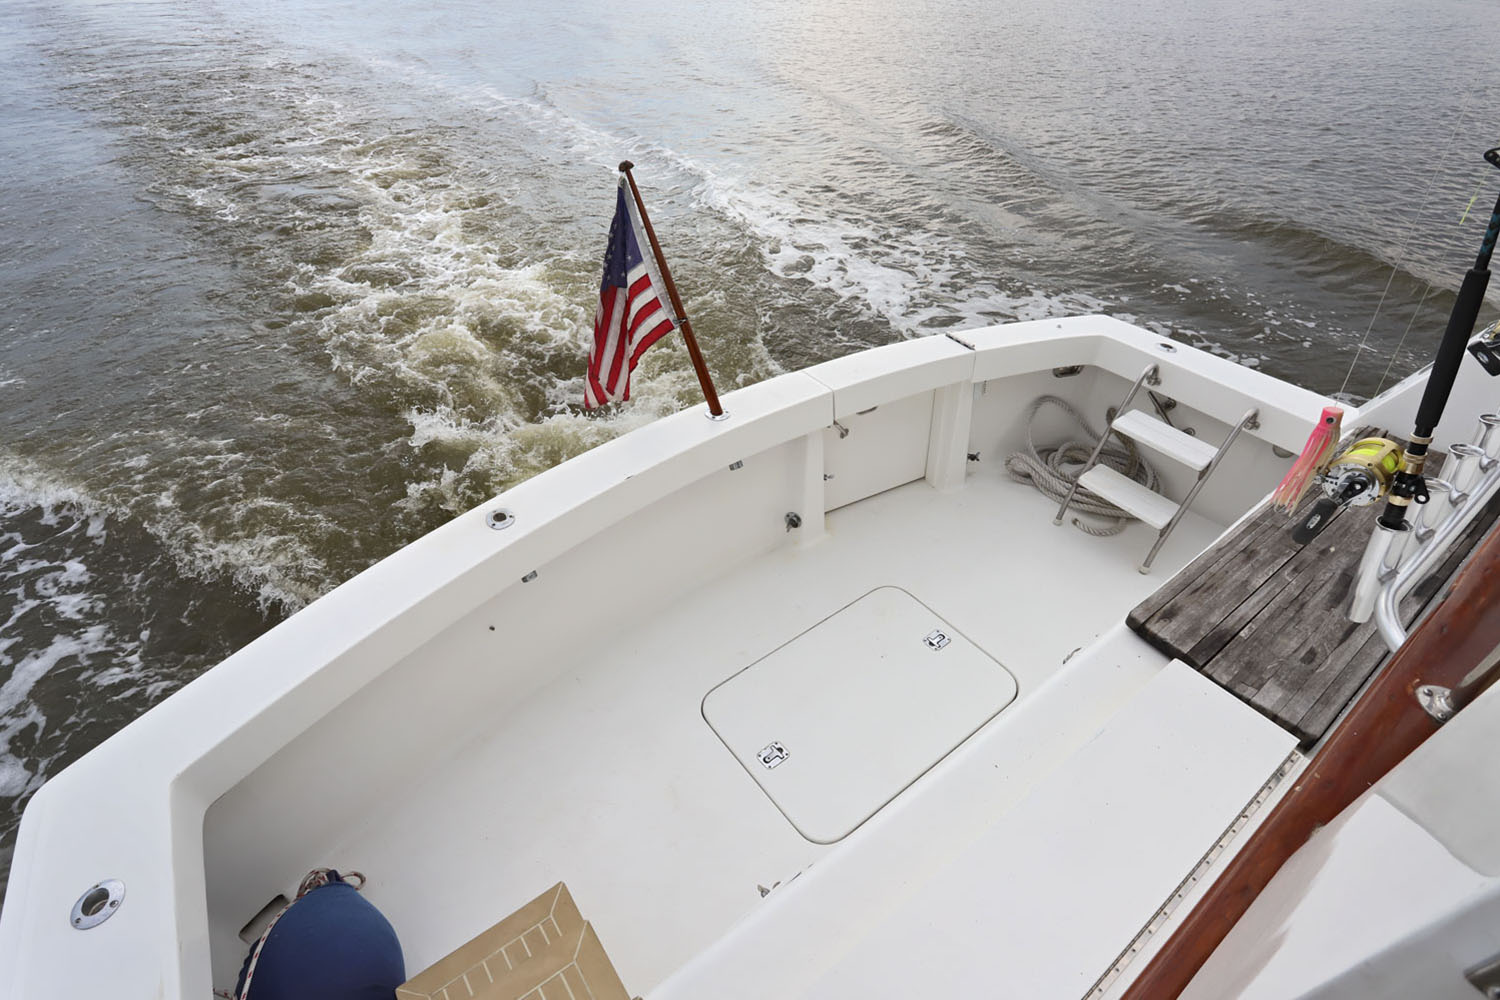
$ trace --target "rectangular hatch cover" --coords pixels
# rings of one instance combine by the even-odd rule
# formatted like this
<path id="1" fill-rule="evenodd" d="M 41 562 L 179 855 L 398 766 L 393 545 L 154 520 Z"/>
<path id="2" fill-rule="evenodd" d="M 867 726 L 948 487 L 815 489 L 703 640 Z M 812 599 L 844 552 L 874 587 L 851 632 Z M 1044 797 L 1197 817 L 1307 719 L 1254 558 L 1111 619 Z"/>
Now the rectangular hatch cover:
<path id="1" fill-rule="evenodd" d="M 716 686 L 703 698 L 704 719 L 793 826 L 810 841 L 827 844 L 841 840 L 1012 702 L 1018 689 L 1010 672 L 903 589 L 886 586 L 870 592 Z"/>

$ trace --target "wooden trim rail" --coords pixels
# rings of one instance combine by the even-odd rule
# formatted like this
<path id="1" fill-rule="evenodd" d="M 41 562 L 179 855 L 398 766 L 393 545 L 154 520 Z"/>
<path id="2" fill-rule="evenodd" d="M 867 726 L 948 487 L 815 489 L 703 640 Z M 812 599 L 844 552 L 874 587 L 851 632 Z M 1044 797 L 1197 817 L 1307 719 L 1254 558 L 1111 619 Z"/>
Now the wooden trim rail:
<path id="1" fill-rule="evenodd" d="M 1500 530 L 1491 530 L 1467 565 L 1458 572 L 1446 596 L 1429 617 L 1418 626 L 1312 758 L 1307 768 L 1130 986 L 1121 1000 L 1171 1000 L 1179 995 L 1282 866 L 1320 826 L 1325 825 L 1428 738 L 1441 725 L 1419 705 L 1415 690 L 1424 684 L 1449 688 L 1454 711 L 1462 708 L 1500 675 L 1494 656 L 1500 645 Z"/>

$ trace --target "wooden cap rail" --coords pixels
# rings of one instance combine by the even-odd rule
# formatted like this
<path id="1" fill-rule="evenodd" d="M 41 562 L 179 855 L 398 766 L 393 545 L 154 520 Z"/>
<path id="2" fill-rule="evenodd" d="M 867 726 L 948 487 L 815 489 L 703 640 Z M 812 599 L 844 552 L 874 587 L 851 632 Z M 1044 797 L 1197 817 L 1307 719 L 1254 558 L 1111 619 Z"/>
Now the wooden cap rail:
<path id="1" fill-rule="evenodd" d="M 1429 684 L 1449 689 L 1453 710 L 1461 709 L 1500 675 L 1500 665 L 1492 665 L 1472 679 L 1468 675 L 1491 658 L 1500 643 L 1500 531 L 1492 530 L 1455 578 L 1446 597 L 1410 636 L 1316 753 L 1296 783 L 1266 818 L 1123 995 L 1123 1000 L 1171 1000 L 1179 995 L 1273 877 L 1319 826 L 1327 824 L 1431 735 L 1441 725 L 1418 703 L 1417 688 Z"/>

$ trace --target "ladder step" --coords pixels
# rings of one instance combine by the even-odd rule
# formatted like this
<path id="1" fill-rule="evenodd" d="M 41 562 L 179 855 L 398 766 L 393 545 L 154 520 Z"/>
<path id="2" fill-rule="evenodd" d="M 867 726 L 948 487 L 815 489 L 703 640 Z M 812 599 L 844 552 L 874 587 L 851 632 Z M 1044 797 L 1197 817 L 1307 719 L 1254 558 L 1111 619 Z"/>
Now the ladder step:
<path id="1" fill-rule="evenodd" d="M 1141 410 L 1131 410 L 1118 416 L 1111 428 L 1138 444 L 1179 462 L 1196 471 L 1202 471 L 1211 463 L 1218 450 L 1215 446 L 1183 432 Z"/>
<path id="2" fill-rule="evenodd" d="M 1179 505 L 1169 498 L 1161 495 L 1107 466 L 1097 465 L 1083 474 L 1079 480 L 1080 485 L 1118 506 L 1159 531 L 1166 526 L 1179 509 Z"/>

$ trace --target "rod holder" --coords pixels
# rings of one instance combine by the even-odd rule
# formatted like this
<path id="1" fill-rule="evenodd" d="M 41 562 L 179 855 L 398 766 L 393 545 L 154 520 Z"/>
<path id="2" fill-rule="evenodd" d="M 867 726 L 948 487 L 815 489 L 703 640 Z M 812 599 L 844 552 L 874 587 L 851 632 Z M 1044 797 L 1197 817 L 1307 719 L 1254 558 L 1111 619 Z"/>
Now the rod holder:
<path id="1" fill-rule="evenodd" d="M 1403 523 L 1400 529 L 1389 528 L 1377 522 L 1368 542 L 1355 575 L 1349 607 L 1345 616 L 1352 622 L 1363 623 L 1370 619 L 1388 571 L 1393 570 L 1400 557 L 1410 530 L 1409 525 Z"/>
<path id="2" fill-rule="evenodd" d="M 1467 527 L 1475 515 L 1500 488 L 1500 463 L 1491 463 L 1495 466 L 1471 487 L 1471 493 L 1454 496 L 1452 514 L 1437 521 L 1430 537 L 1417 548 L 1415 557 L 1406 560 L 1394 577 L 1380 585 L 1373 614 L 1380 634 L 1389 649 L 1396 650 L 1406 641 L 1407 631 L 1400 619 L 1399 603 L 1415 586 L 1425 573 L 1430 572 L 1455 540 Z"/>
<path id="3" fill-rule="evenodd" d="M 1427 504 L 1415 505 L 1414 516 L 1408 520 L 1412 530 L 1408 532 L 1397 561 L 1398 565 L 1404 565 L 1417 556 L 1423 546 L 1436 532 L 1441 525 L 1456 514 L 1458 507 L 1453 501 L 1453 488 L 1446 480 L 1431 478 L 1426 481 L 1429 498 Z"/>
<path id="4" fill-rule="evenodd" d="M 1419 506 L 1414 534 L 1418 541 L 1425 542 L 1443 522 L 1456 512 L 1457 506 L 1454 500 L 1455 494 L 1452 484 L 1444 479 L 1427 479 L 1428 503 Z"/>
<path id="5" fill-rule="evenodd" d="M 1492 459 L 1500 458 L 1500 413 L 1485 413 L 1478 417 L 1478 427 L 1473 443 L 1485 452 L 1486 456 Z"/>
<path id="6" fill-rule="evenodd" d="M 1481 474 L 1481 461 L 1487 457 L 1484 451 L 1474 444 L 1456 443 L 1449 448 L 1449 462 L 1456 461 L 1451 475 L 1445 477 L 1453 488 L 1455 502 L 1461 502 L 1467 495 Z"/>

